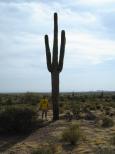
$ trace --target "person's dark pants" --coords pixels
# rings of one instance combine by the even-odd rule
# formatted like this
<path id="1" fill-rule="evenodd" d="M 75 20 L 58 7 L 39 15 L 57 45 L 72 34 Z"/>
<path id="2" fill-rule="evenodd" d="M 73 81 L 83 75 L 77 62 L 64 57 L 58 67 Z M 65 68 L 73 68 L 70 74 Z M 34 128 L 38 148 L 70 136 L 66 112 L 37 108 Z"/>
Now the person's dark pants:
<path id="1" fill-rule="evenodd" d="M 42 111 L 42 120 L 44 117 L 45 114 L 45 119 L 47 119 L 47 109 L 43 110 Z"/>

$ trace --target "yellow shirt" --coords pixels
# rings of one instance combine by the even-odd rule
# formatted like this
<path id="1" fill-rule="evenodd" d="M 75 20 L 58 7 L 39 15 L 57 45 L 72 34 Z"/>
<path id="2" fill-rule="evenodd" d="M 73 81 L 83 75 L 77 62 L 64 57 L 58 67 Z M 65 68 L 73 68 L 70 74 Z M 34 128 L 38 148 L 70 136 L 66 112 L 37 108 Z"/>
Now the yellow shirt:
<path id="1" fill-rule="evenodd" d="M 48 108 L 48 100 L 46 99 L 42 99 L 40 102 L 40 109 L 43 110 L 49 109 Z"/>

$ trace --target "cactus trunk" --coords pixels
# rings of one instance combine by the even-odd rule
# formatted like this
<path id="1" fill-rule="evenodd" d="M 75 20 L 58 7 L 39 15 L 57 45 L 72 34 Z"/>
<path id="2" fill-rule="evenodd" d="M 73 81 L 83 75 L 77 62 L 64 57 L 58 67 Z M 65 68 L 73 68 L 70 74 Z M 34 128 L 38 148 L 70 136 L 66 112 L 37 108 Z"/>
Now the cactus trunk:
<path id="1" fill-rule="evenodd" d="M 59 120 L 59 73 L 58 72 L 54 72 L 51 74 L 52 86 L 52 96 L 53 110 L 53 120 L 56 121 L 54 120 Z"/>

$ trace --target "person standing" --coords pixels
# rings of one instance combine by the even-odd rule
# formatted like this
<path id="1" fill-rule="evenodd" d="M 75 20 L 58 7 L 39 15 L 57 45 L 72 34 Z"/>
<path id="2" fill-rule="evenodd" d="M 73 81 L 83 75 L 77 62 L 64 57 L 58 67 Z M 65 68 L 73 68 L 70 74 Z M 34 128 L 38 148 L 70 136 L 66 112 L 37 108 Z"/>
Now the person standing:
<path id="1" fill-rule="evenodd" d="M 43 95 L 43 97 L 40 102 L 39 106 L 39 110 L 43 111 L 42 112 L 42 119 L 44 119 L 44 115 L 46 120 L 47 120 L 47 115 L 49 103 L 48 104 L 48 100 L 45 95 L 44 97 Z"/>

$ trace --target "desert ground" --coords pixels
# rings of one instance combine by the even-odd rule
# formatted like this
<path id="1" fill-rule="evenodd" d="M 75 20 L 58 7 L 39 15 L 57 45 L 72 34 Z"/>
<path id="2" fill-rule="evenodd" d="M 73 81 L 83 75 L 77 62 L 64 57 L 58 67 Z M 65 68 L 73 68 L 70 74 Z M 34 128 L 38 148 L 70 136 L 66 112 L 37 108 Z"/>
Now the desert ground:
<path id="1" fill-rule="evenodd" d="M 3 154 L 62 154 L 114 154 L 115 152 L 115 124 L 114 126 L 115 120 L 115 92 L 97 92 L 93 93 L 65 93 L 60 95 L 60 120 L 56 121 L 52 121 L 52 111 L 51 96 L 48 94 L 44 94 L 48 97 L 50 104 L 48 115 L 48 120 L 43 120 L 41 125 L 38 126 L 34 129 L 28 133 L 21 134 L 17 132 L 13 133 L 8 131 L 5 133 L 1 128 L 0 139 L 0 153 Z M 25 94 L 1 94 L 0 97 L 1 104 L 0 107 L 2 111 L 3 108 L 15 106 L 23 106 L 26 102 L 26 106 L 31 106 L 36 109 L 43 94 L 36 94 L 29 93 Z M 73 125 L 77 125 L 75 124 L 79 125 L 79 137 L 74 145 L 70 142 L 71 139 L 65 140 L 63 138 L 63 134 L 65 130 L 69 129 Z M 73 134 L 73 139 L 75 139 L 75 132 L 70 131 L 72 137 Z M 41 113 L 37 117 L 40 121 L 41 117 Z M 105 123 L 103 122 L 105 118 Z"/>

